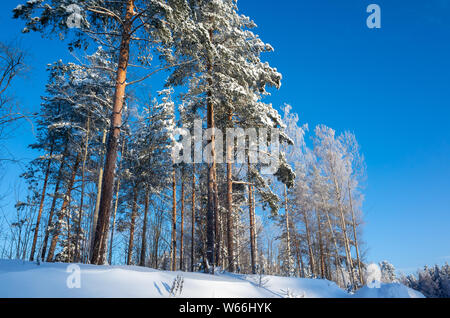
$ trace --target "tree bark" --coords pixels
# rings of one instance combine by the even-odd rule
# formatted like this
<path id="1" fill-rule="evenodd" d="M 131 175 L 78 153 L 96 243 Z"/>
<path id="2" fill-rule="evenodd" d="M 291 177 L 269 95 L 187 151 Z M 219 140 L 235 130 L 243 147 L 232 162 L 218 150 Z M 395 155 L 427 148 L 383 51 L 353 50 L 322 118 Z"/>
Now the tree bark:
<path id="1" fill-rule="evenodd" d="M 341 201 L 341 196 L 339 191 L 337 194 L 337 196 L 341 225 L 343 233 L 344 244 L 346 255 L 348 269 L 350 278 L 352 285 L 354 285 L 355 279 L 354 281 L 353 265 L 348 237 L 346 223 L 345 217 Z"/>
<path id="2" fill-rule="evenodd" d="M 184 272 L 184 257 L 183 253 L 184 249 L 184 197 L 185 191 L 184 178 L 184 171 L 182 171 L 181 184 L 181 212 L 180 233 L 180 270 Z"/>
<path id="3" fill-rule="evenodd" d="M 324 266 L 325 268 L 324 261 L 323 242 L 322 235 L 321 220 L 320 215 L 320 211 L 317 209 L 315 209 L 318 227 L 319 243 L 319 250 L 321 277 L 322 278 L 324 278 L 325 273 Z"/>
<path id="4" fill-rule="evenodd" d="M 336 267 L 339 267 L 342 277 L 343 281 L 344 284 L 345 282 L 345 278 L 339 257 L 339 253 L 337 244 L 337 240 L 332 226 L 329 214 L 327 210 L 325 210 L 325 211 L 327 218 L 328 225 L 331 233 L 335 249 L 335 255 L 336 263 Z"/>
<path id="5" fill-rule="evenodd" d="M 74 258 L 77 262 L 80 258 L 78 254 L 79 246 L 81 231 L 82 224 L 83 208 L 84 203 L 85 181 L 85 176 L 86 164 L 88 152 L 89 139 L 90 129 L 90 113 L 89 113 L 86 126 L 86 131 L 85 146 L 83 158 L 81 186 L 80 203 L 78 221 L 77 234 L 77 238 L 76 238 Z"/>
<path id="6" fill-rule="evenodd" d="M 176 195 L 176 174 L 175 167 L 173 168 L 172 177 L 172 228 L 171 249 L 171 269 L 172 271 L 176 271 L 176 239 L 177 241 L 176 234 L 176 206 L 177 202 Z"/>
<path id="7" fill-rule="evenodd" d="M 221 246 L 222 238 L 221 240 L 222 232 L 222 224 L 221 220 L 222 220 L 219 209 L 218 187 L 217 176 L 217 170 L 214 170 L 214 179 L 213 183 L 214 187 L 214 212 L 215 234 L 215 264 L 216 266 L 220 266 L 222 259 L 222 244 Z"/>
<path id="8" fill-rule="evenodd" d="M 120 189 L 121 181 L 119 176 L 117 179 L 116 192 L 116 196 L 115 200 L 113 216 L 111 232 L 110 239 L 109 248 L 108 263 L 111 264 L 112 262 L 112 256 L 113 244 L 115 229 L 117 211 L 118 207 Z M 123 158 L 125 146 L 125 138 L 122 139 L 121 157 L 119 167 L 119 171 L 121 171 L 122 167 Z"/>
<path id="9" fill-rule="evenodd" d="M 290 274 L 291 270 L 290 266 L 291 266 L 290 262 L 291 258 L 290 235 L 289 216 L 288 201 L 287 191 L 287 187 L 288 186 L 284 185 L 285 206 L 285 216 L 286 236 L 286 251 L 288 259 L 288 273 L 290 277 Z"/>
<path id="10" fill-rule="evenodd" d="M 248 187 L 249 197 L 249 210 L 250 232 L 250 242 L 251 254 L 250 252 L 251 258 L 251 264 L 252 274 L 256 274 L 256 249 L 255 228 L 254 210 L 253 193 L 253 185 L 249 183 Z"/>
<path id="11" fill-rule="evenodd" d="M 116 219 L 117 212 L 119 199 L 120 187 L 120 185 L 121 183 L 119 178 L 117 181 L 117 186 L 115 202 L 114 209 L 112 224 L 111 233 L 110 239 L 108 260 L 108 264 L 111 264 L 112 262 L 112 257 L 113 245 L 115 229 Z"/>
<path id="12" fill-rule="evenodd" d="M 238 213 L 237 212 L 235 216 L 236 218 L 234 224 L 235 225 L 234 232 L 235 234 L 236 232 L 235 238 L 236 236 L 235 255 L 236 258 L 235 263 L 235 270 L 239 272 L 240 272 L 241 266 L 241 260 L 240 253 L 241 249 L 240 242 L 240 238 L 241 232 L 239 227 L 240 221 L 240 214 Z"/>
<path id="13" fill-rule="evenodd" d="M 347 231 L 346 222 L 341 200 L 342 200 L 342 193 L 341 188 L 338 183 L 334 167 L 335 166 L 331 165 L 331 169 L 335 190 L 336 200 L 338 207 L 342 231 L 347 263 L 347 267 L 352 285 L 354 286 L 355 279 L 354 281 L 353 265 L 350 248 Z"/>
<path id="14" fill-rule="evenodd" d="M 122 121 L 122 112 L 125 93 L 127 71 L 130 49 L 130 43 L 132 28 L 132 19 L 134 15 L 134 0 L 128 0 L 126 7 L 126 15 L 123 24 L 123 30 L 121 36 L 121 42 L 117 74 L 112 118 L 108 141 L 101 196 L 98 222 L 95 230 L 95 234 L 91 259 L 91 264 L 103 264 L 106 260 L 106 242 L 109 230 L 109 225 L 111 210 L 111 206 L 115 174 L 115 166 L 117 158 L 118 142 Z"/>
<path id="15" fill-rule="evenodd" d="M 305 278 L 305 271 L 304 264 L 300 247 L 300 243 L 298 238 L 296 234 L 294 236 L 295 245 L 296 249 L 297 263 L 297 267 L 301 267 L 300 268 L 302 274 L 301 277 Z"/>
<path id="16" fill-rule="evenodd" d="M 357 237 L 356 222 L 353 206 L 351 190 L 350 184 L 350 180 L 348 183 L 349 201 L 352 219 L 352 224 L 354 237 L 356 253 L 358 266 L 359 280 L 361 285 L 364 285 L 360 257 L 359 250 L 359 246 Z"/>
<path id="17" fill-rule="evenodd" d="M 137 209 L 138 191 L 138 185 L 137 182 L 134 186 L 133 192 L 132 213 L 131 215 L 130 232 L 128 247 L 127 264 L 127 265 L 131 265 L 132 256 L 134 244 L 135 221 L 137 213 Z"/>
<path id="18" fill-rule="evenodd" d="M 106 132 L 106 128 L 103 132 L 102 143 L 102 147 L 101 158 L 99 167 L 99 171 L 97 185 L 97 191 L 95 209 L 93 215 L 92 226 L 90 236 L 90 244 L 89 249 L 90 255 L 92 255 L 94 238 L 98 219 L 98 216 L 100 205 L 101 194 L 103 178 L 104 152 L 104 146 L 106 142 L 107 130 Z"/>
<path id="19" fill-rule="evenodd" d="M 54 212 L 56 207 L 57 198 L 59 190 L 63 176 L 63 171 L 67 154 L 68 146 L 67 140 L 66 143 L 65 148 L 63 152 L 63 157 L 60 164 L 59 171 L 57 179 L 55 186 L 52 202 L 50 210 L 46 228 L 45 235 L 43 242 L 43 246 L 41 255 L 41 259 L 44 261 L 47 249 L 48 241 L 50 232 L 49 230 L 52 224 Z"/>
<path id="20" fill-rule="evenodd" d="M 309 253 L 311 274 L 314 275 L 315 275 L 315 262 L 314 255 L 312 249 L 312 245 L 310 237 L 310 230 L 309 225 L 308 218 L 305 211 L 302 211 L 302 215 L 303 215 L 306 233 L 307 242 L 308 246 L 308 251 Z"/>
<path id="21" fill-rule="evenodd" d="M 36 247 L 39 229 L 41 217 L 42 215 L 43 207 L 45 199 L 48 180 L 50 172 L 52 157 L 53 153 L 54 143 L 52 143 L 51 148 L 49 154 L 49 158 L 47 164 L 44 181 L 42 190 L 41 195 L 40 202 L 36 224 L 34 231 L 34 235 L 31 250 L 30 257 L 30 261 L 34 260 L 35 249 Z"/>
<path id="22" fill-rule="evenodd" d="M 147 186 L 145 196 L 144 218 L 144 219 L 142 231 L 142 236 L 141 243 L 142 243 L 141 247 L 140 262 L 140 266 L 145 266 L 146 255 L 147 243 L 147 235 L 146 237 L 147 231 L 147 222 L 149 206 L 149 190 Z"/>
<path id="23" fill-rule="evenodd" d="M 195 190 L 196 184 L 196 176 L 195 165 L 193 162 L 193 169 L 192 190 L 192 202 L 191 223 L 191 272 L 194 272 L 195 252 L 194 246 L 195 242 L 195 218 L 196 212 L 195 214 L 196 206 L 196 188 Z"/>
<path id="24" fill-rule="evenodd" d="M 233 210 L 233 192 L 232 187 L 233 183 L 232 176 L 232 171 L 233 167 L 232 162 L 232 145 L 227 145 L 227 236 L 228 258 L 228 269 L 231 273 L 235 271 L 234 248 L 234 237 Z M 230 125 L 232 125 L 232 115 L 230 111 L 228 118 Z"/>
<path id="25" fill-rule="evenodd" d="M 211 139 L 211 149 L 212 163 L 208 163 L 208 192 L 207 215 L 207 231 L 206 254 L 208 262 L 211 267 L 210 273 L 214 274 L 215 259 L 216 237 L 216 217 L 217 213 L 215 195 L 216 158 L 215 149 L 215 137 L 213 132 Z M 207 62 L 208 85 L 207 96 L 207 129 L 215 129 L 214 107 L 212 99 L 212 81 L 213 63 L 208 57 Z M 209 39 L 212 43 L 213 30 L 209 29 Z"/>

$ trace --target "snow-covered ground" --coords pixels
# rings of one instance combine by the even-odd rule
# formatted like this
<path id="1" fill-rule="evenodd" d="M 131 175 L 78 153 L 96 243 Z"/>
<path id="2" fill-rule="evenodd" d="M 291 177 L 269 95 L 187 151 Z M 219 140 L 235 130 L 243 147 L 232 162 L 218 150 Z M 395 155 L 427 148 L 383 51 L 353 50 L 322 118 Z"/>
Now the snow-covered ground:
<path id="1" fill-rule="evenodd" d="M 214 276 L 200 273 L 175 272 L 161 271 L 147 268 L 132 266 L 99 266 L 79 264 L 80 272 L 73 272 L 73 268 L 78 268 L 61 263 L 42 263 L 38 265 L 32 262 L 0 260 L 0 297 L 54 297 L 58 298 L 79 297 L 152 297 L 213 298 L 257 298 L 280 297 L 334 297 L 338 298 L 359 297 L 396 297 L 409 298 L 424 297 L 420 293 L 399 284 L 381 284 L 381 288 L 372 288 L 364 287 L 354 294 L 350 294 L 341 289 L 334 283 L 326 280 L 264 276 L 260 285 L 260 277 L 256 275 L 218 274 Z M 181 293 L 170 292 L 177 276 L 181 276 L 182 286 Z"/>

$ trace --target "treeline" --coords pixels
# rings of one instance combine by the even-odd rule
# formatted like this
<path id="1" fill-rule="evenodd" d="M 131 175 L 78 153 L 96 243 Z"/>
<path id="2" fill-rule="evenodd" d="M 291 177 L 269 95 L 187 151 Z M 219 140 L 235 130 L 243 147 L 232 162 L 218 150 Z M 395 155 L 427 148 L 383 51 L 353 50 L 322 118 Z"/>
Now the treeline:
<path id="1" fill-rule="evenodd" d="M 281 74 L 261 58 L 262 53 L 274 51 L 251 30 L 256 26 L 251 19 L 240 14 L 234 0 L 74 1 L 70 11 L 63 0 L 46 1 L 29 1 L 14 9 L 14 17 L 26 21 L 24 32 L 37 31 L 48 37 L 58 33 L 68 41 L 70 50 L 78 53 L 77 61 L 69 63 L 58 61 L 48 66 L 49 77 L 38 118 L 36 142 L 30 146 L 43 154 L 30 163 L 22 176 L 29 186 L 27 196 L 16 204 L 17 213 L 4 234 L 1 257 L 96 264 L 133 264 L 163 269 L 213 272 L 219 268 L 233 272 L 328 278 L 345 287 L 355 288 L 364 282 L 361 235 L 364 170 L 364 162 L 354 135 L 347 132 L 339 135 L 324 125 L 317 126 L 310 141 L 306 126 L 301 126 L 297 115 L 286 105 L 281 115 L 264 97 L 281 86 Z M 273 175 L 264 173 L 264 165 L 251 160 L 254 145 L 250 142 L 226 144 L 226 157 L 240 146 L 244 147 L 245 162 L 221 161 L 215 151 L 224 141 L 215 131 L 225 132 L 227 128 L 258 129 L 259 147 L 272 148 L 271 132 L 277 130 L 281 151 L 276 153 L 278 165 Z M 199 119 L 205 133 L 200 146 L 211 153 L 211 162 L 173 163 L 172 152 L 175 144 L 184 138 L 175 129 L 183 126 L 193 133 Z M 159 89 L 154 88 L 156 81 L 162 81 Z"/>
<path id="2" fill-rule="evenodd" d="M 441 266 L 437 265 L 433 266 L 424 266 L 424 268 L 419 270 L 414 274 L 412 274 L 405 276 L 401 276 L 399 280 L 403 284 L 422 293 L 422 294 L 428 298 L 450 298 L 450 266 L 446 263 Z"/>

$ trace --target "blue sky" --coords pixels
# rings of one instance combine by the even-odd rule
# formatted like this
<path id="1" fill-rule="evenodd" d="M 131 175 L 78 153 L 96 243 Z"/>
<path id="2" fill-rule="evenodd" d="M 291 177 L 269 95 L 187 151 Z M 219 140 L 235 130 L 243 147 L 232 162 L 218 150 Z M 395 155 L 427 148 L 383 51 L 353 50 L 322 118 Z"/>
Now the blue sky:
<path id="1" fill-rule="evenodd" d="M 411 1 L 315 0 L 239 0 L 240 11 L 253 18 L 258 25 L 257 33 L 275 48 L 275 52 L 266 56 L 267 60 L 283 74 L 283 87 L 269 98 L 276 107 L 288 102 L 300 115 L 301 121 L 310 125 L 325 124 L 339 131 L 349 130 L 355 133 L 366 159 L 368 176 L 364 209 L 366 223 L 363 237 L 368 249 L 368 261 L 389 260 L 399 269 L 409 272 L 426 264 L 441 263 L 450 259 L 450 55 L 450 0 Z M 10 19 L 10 10 L 22 1 L 3 0 L 0 15 L 0 40 L 7 41 L 19 38 L 21 45 L 29 51 L 32 68 L 26 77 L 15 83 L 16 96 L 26 107 L 37 110 L 47 77 L 44 66 L 58 59 L 69 60 L 64 44 L 58 41 L 45 40 L 36 34 L 20 35 L 22 24 Z M 20 158 L 29 158 L 34 155 L 25 147 L 33 140 L 27 125 L 22 126 L 8 143 L 9 150 Z M 371 2 L 381 6 L 382 29 L 368 29 L 366 25 L 366 8 Z M 0 187 L 1 192 L 14 188 L 18 169 L 12 168 L 6 172 L 7 178 Z"/>

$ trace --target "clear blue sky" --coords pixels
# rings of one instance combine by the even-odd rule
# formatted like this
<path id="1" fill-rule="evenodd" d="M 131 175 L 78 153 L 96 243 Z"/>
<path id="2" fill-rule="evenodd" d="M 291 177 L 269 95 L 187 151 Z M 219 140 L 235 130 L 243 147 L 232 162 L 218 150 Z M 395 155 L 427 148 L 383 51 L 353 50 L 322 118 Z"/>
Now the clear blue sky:
<path id="1" fill-rule="evenodd" d="M 263 40 L 273 45 L 276 52 L 266 57 L 283 75 L 283 87 L 270 98 L 274 105 L 291 104 L 304 122 L 312 127 L 322 122 L 338 131 L 349 130 L 355 133 L 366 158 L 368 177 L 364 210 L 366 223 L 364 237 L 368 250 L 367 259 L 371 261 L 389 260 L 399 269 L 410 272 L 426 264 L 442 263 L 450 258 L 450 19 L 450 0 L 409 1 L 353 0 L 239 0 L 241 12 L 253 18 L 258 25 L 257 31 Z M 29 108 L 37 110 L 46 80 L 45 65 L 59 59 L 68 60 L 64 44 L 57 41 L 42 40 L 37 34 L 20 35 L 21 23 L 10 19 L 10 10 L 22 1 L 4 0 L 0 12 L 1 40 L 10 40 L 20 36 L 22 46 L 29 50 L 32 69 L 26 78 L 19 81 L 15 87 L 17 98 Z M 21 158 L 29 158 L 33 155 L 25 146 L 33 141 L 28 126 L 24 125 L 17 137 L 9 141 L 9 150 Z M 366 7 L 373 2 L 381 6 L 382 29 L 368 29 L 366 25 Z M 18 170 L 12 169 L 7 172 L 7 182 L 1 185 L 2 192 L 13 187 Z"/>

